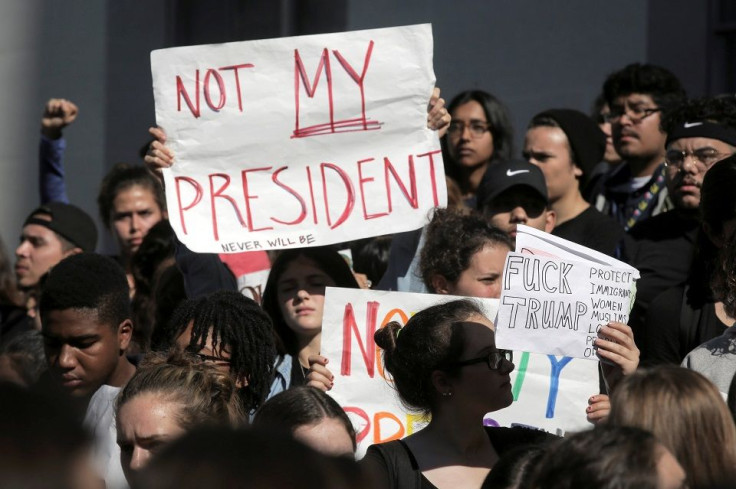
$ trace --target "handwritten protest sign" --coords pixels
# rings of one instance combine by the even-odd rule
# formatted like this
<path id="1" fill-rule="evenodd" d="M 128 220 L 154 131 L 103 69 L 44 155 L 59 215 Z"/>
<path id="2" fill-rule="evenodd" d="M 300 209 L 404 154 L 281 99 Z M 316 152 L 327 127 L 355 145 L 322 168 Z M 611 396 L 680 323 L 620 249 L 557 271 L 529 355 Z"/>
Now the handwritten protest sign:
<path id="1" fill-rule="evenodd" d="M 623 263 L 571 242 L 521 226 L 516 241 L 517 252 L 508 253 L 504 270 L 502 292 L 497 320 L 497 343 L 503 348 L 580 358 L 597 359 L 594 342 L 600 327 L 612 321 L 627 323 L 635 295 L 635 280 L 640 277 L 637 270 Z"/>
<path id="2" fill-rule="evenodd" d="M 343 407 L 354 422 L 358 436 L 358 457 L 362 456 L 369 445 L 404 437 L 422 428 L 428 421 L 402 406 L 387 374 L 383 370 L 380 350 L 372 339 L 375 331 L 394 319 L 404 325 L 413 314 L 432 305 L 465 298 L 453 296 L 335 288 L 328 287 L 326 293 L 322 334 L 322 354 L 331 360 L 330 367 L 336 378 L 334 388 L 329 392 Z M 518 424 L 540 428 L 558 434 L 586 428 L 585 411 L 588 397 L 599 391 L 597 365 L 592 362 L 516 351 L 514 355 L 515 370 L 511 375 L 514 403 L 506 409 L 488 414 L 483 423 L 493 426 L 509 426 Z M 490 319 L 495 316 L 500 302 L 496 299 L 471 299 L 478 303 Z"/>
<path id="3" fill-rule="evenodd" d="M 429 24 L 406 27 L 157 50 L 151 56 L 157 124 L 166 130 L 168 143 L 175 155 L 175 165 L 163 173 L 171 222 L 180 240 L 194 251 L 224 253 L 321 245 L 419 228 L 425 223 L 429 209 L 446 204 L 446 186 L 438 136 L 426 127 L 427 105 L 435 80 L 432 65 L 432 33 Z"/>

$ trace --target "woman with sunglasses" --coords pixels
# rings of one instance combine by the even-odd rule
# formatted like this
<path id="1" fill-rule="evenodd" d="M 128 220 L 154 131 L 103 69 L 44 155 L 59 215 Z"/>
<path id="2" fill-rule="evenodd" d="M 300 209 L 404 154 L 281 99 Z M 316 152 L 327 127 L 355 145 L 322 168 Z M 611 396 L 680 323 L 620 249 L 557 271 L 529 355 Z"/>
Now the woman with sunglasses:
<path id="1" fill-rule="evenodd" d="M 510 449 L 522 444 L 543 442 L 551 437 L 547 433 L 519 427 L 503 428 L 482 426 L 485 413 L 502 409 L 513 403 L 509 373 L 514 369 L 511 352 L 495 348 L 495 327 L 472 300 L 459 300 L 428 308 L 415 314 L 403 328 L 393 321 L 375 333 L 375 341 L 384 351 L 385 370 L 390 373 L 402 402 L 411 409 L 432 417 L 427 427 L 403 439 L 369 447 L 363 463 L 376 486 L 395 489 L 412 488 L 479 488 L 500 456 Z"/>

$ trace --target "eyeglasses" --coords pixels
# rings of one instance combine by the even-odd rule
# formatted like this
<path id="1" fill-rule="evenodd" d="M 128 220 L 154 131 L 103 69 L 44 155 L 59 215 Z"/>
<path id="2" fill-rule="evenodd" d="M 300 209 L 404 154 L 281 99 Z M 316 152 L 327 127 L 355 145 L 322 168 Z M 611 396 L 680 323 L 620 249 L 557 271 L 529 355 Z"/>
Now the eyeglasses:
<path id="1" fill-rule="evenodd" d="M 704 171 L 708 169 L 718 161 L 729 155 L 729 153 L 721 153 L 713 148 L 701 148 L 691 152 L 676 150 L 670 150 L 665 153 L 665 165 L 680 170 L 684 167 L 685 162 L 690 155 L 695 162 L 696 166 L 699 171 Z"/>
<path id="2" fill-rule="evenodd" d="M 448 135 L 455 137 L 460 135 L 464 132 L 466 127 L 469 129 L 471 138 L 477 139 L 482 137 L 490 128 L 488 123 L 480 122 L 472 122 L 467 125 L 463 122 L 457 121 L 452 121 L 448 129 Z"/>
<path id="3" fill-rule="evenodd" d="M 607 122 L 612 123 L 618 122 L 623 115 L 627 115 L 633 124 L 638 124 L 653 114 L 661 111 L 661 108 L 644 108 L 635 106 L 633 107 L 612 107 L 609 113 L 603 115 L 603 119 Z"/>
<path id="4" fill-rule="evenodd" d="M 513 363 L 513 351 L 500 349 L 492 352 L 485 356 L 477 358 L 455 362 L 449 365 L 452 367 L 460 367 L 485 362 L 491 370 L 498 370 L 505 359 L 508 363 Z"/>
<path id="5" fill-rule="evenodd" d="M 222 358 L 199 353 L 194 354 L 201 359 L 205 363 L 211 363 L 217 366 L 230 366 L 231 364 L 230 360 Z"/>

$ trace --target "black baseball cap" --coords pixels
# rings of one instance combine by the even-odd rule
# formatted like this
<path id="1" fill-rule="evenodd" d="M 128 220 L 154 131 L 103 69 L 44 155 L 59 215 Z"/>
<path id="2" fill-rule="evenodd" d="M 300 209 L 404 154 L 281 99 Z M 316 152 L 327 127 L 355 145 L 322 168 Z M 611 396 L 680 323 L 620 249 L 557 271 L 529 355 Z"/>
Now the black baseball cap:
<path id="1" fill-rule="evenodd" d="M 545 178 L 541 170 L 535 165 L 523 160 L 503 160 L 489 165 L 480 183 L 476 196 L 477 208 L 482 211 L 486 204 L 508 189 L 517 186 L 526 186 L 531 188 L 541 196 L 546 204 L 549 202 Z"/>
<path id="2" fill-rule="evenodd" d="M 24 222 L 24 226 L 31 224 L 43 226 L 55 232 L 85 252 L 95 252 L 98 234 L 95 224 L 91 217 L 81 209 L 73 205 L 59 202 L 52 202 L 43 205 L 34 210 Z M 48 216 L 49 220 L 38 216 L 40 215 Z"/>

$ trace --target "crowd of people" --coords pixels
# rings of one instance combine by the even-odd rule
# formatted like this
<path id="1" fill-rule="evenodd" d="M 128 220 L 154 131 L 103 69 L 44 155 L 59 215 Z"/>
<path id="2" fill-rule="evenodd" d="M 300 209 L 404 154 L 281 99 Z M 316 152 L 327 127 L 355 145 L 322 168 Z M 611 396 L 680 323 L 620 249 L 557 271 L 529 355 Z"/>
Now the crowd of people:
<path id="1" fill-rule="evenodd" d="M 442 142 L 448 193 L 448 208 L 437 209 L 422 229 L 331 246 L 241 253 L 234 258 L 193 252 L 180 242 L 168 223 L 162 170 L 177 164 L 163 128 L 153 128 L 140 164 L 116 164 L 102 180 L 97 198 L 101 219 L 119 247 L 113 257 L 95 253 L 99 230 L 66 190 L 64 131 L 79 117 L 74 102 L 50 99 L 42 115 L 39 160 L 40 205 L 29 213 L 21 230 L 1 230 L 6 244 L 20 234 L 14 262 L 0 241 L 0 487 L 117 488 L 258 487 L 348 488 L 701 488 L 736 487 L 736 308 L 736 95 L 688 99 L 677 77 L 662 67 L 636 63 L 609 74 L 589 115 L 569 108 L 544 108 L 527 123 L 523 148 L 514 151 L 511 118 L 501 100 L 481 90 L 463 91 L 446 105 L 437 88 L 429 99 L 427 121 Z M 513 408 L 510 374 L 515 369 L 513 353 L 496 347 L 495 326 L 472 298 L 500 298 L 506 257 L 513 250 L 520 223 L 625 261 L 641 273 L 629 322 L 602 324 L 595 345 L 600 362 L 601 388 L 586 401 L 590 430 L 560 436 L 527 427 L 489 427 L 482 424 L 485 413 Z M 356 431 L 347 414 L 329 394 L 337 379 L 321 349 L 326 286 L 455 295 L 465 297 L 419 311 L 404 324 L 390 322 L 374 334 L 397 395 L 406 408 L 426 416 L 427 426 L 405 438 L 370 446 L 364 458 L 356 462 Z M 271 268 L 261 296 L 249 297 L 239 291 L 234 262 L 268 262 Z M 350 263 L 339 251 L 351 250 Z"/>

